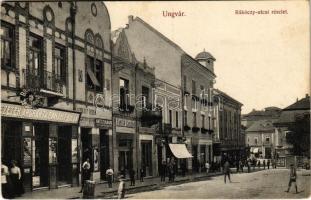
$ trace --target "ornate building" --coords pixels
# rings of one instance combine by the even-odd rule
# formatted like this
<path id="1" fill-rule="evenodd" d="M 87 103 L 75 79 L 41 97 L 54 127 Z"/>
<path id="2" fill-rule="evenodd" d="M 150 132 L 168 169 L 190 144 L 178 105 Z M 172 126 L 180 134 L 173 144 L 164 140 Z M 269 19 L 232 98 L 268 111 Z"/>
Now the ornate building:
<path id="1" fill-rule="evenodd" d="M 87 158 L 90 159 L 93 179 L 98 181 L 104 177 L 105 170 L 109 165 L 108 156 L 112 157 L 110 144 L 112 132 L 111 91 L 111 71 L 110 18 L 105 5 L 101 2 L 2 2 L 1 7 L 1 77 L 1 122 L 2 152 L 5 162 L 16 160 L 22 169 L 24 186 L 27 191 L 36 189 L 78 185 L 80 181 L 80 163 Z"/>

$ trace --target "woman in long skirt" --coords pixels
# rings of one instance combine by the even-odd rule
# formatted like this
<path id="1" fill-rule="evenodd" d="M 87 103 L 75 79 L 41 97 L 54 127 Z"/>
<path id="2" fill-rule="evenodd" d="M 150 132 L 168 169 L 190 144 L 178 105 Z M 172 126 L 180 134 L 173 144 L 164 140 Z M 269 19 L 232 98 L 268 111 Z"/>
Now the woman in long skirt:
<path id="1" fill-rule="evenodd" d="M 21 171 L 19 167 L 17 165 L 16 161 L 13 160 L 12 163 L 12 168 L 10 170 L 10 175 L 12 183 L 13 192 L 14 196 L 20 197 L 18 196 L 20 196 L 24 193 L 22 184 L 21 179 Z"/>

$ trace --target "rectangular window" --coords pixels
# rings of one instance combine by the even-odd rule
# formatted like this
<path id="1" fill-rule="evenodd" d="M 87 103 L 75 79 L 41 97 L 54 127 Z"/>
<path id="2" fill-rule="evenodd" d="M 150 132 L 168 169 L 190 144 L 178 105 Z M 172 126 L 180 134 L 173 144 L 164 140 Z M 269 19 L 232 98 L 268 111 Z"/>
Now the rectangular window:
<path id="1" fill-rule="evenodd" d="M 92 57 L 87 55 L 86 60 L 87 75 L 87 79 L 86 83 L 88 87 L 88 89 L 97 91 L 101 91 L 102 87 L 103 77 L 103 70 L 102 61 L 98 60 L 96 60 Z"/>
<path id="2" fill-rule="evenodd" d="M 256 146 L 258 143 L 258 138 L 254 138 L 254 142 Z"/>
<path id="3" fill-rule="evenodd" d="M 13 61 L 14 63 L 14 58 L 13 54 L 14 50 L 14 42 L 13 44 L 14 38 L 14 31 L 13 26 L 7 25 L 6 23 L 2 23 L 1 26 L 1 33 L 2 31 L 1 38 L 1 67 L 4 68 L 13 68 L 15 67 Z"/>
<path id="4" fill-rule="evenodd" d="M 187 91 L 187 86 L 186 88 L 187 84 L 187 77 L 185 75 L 184 78 L 183 87 L 184 91 Z"/>
<path id="5" fill-rule="evenodd" d="M 178 111 L 176 111 L 176 116 L 175 114 L 176 118 L 175 120 L 176 124 L 176 127 L 179 127 L 178 122 L 179 124 L 178 115 Z"/>
<path id="6" fill-rule="evenodd" d="M 65 51 L 65 47 L 62 46 L 58 44 L 56 44 L 55 47 L 55 59 L 54 63 L 55 67 L 55 71 L 56 79 L 58 80 L 62 80 L 65 84 L 66 80 L 66 74 L 65 57 L 66 53 Z"/>
<path id="7" fill-rule="evenodd" d="M 202 123 L 202 128 L 205 128 L 205 115 L 201 115 Z"/>
<path id="8" fill-rule="evenodd" d="M 187 111 L 184 111 L 184 124 L 187 125 L 188 125 L 187 118 Z"/>
<path id="9" fill-rule="evenodd" d="M 42 57 L 41 50 L 43 49 L 42 46 L 42 38 L 40 38 L 34 35 L 30 35 L 29 40 L 29 46 L 30 50 L 29 55 L 29 68 L 31 73 L 35 75 L 38 75 L 39 73 L 40 67 L 41 69 Z"/>
<path id="10" fill-rule="evenodd" d="M 169 110 L 169 124 L 173 125 L 172 124 L 172 110 Z"/>
<path id="11" fill-rule="evenodd" d="M 193 127 L 197 127 L 196 113 L 197 112 L 193 112 Z"/>
<path id="12" fill-rule="evenodd" d="M 266 137 L 266 143 L 269 143 L 270 141 L 270 137 Z"/>
<path id="13" fill-rule="evenodd" d="M 143 95 L 142 104 L 143 102 L 142 106 L 144 109 L 147 105 L 149 100 L 149 88 L 144 86 L 142 86 L 142 97 Z"/>
<path id="14" fill-rule="evenodd" d="M 120 105 L 122 106 L 129 105 L 129 80 L 128 80 L 121 78 L 120 77 L 119 83 L 120 101 Z"/>
<path id="15" fill-rule="evenodd" d="M 196 95 L 196 83 L 193 79 L 192 81 L 192 94 L 195 95 Z"/>

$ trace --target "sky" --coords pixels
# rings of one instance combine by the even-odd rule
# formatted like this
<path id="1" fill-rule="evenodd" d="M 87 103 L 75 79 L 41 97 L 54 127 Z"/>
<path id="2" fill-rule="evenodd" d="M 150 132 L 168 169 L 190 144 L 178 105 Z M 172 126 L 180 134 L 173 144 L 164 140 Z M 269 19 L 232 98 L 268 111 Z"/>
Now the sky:
<path id="1" fill-rule="evenodd" d="M 183 1 L 181 2 L 105 2 L 110 15 L 112 30 L 125 26 L 128 22 L 128 15 L 138 16 L 178 45 L 186 52 L 194 57 L 204 49 L 212 54 L 216 58 L 214 69 L 217 76 L 215 87 L 226 93 L 243 104 L 242 114 L 249 113 L 252 109 L 261 110 L 266 107 L 273 106 L 284 108 L 310 93 L 310 58 L 309 1 L 223 1 L 209 1 L 191 2 Z M 269 14 L 236 14 L 236 10 L 258 11 L 262 10 L 269 11 Z M 163 11 L 174 12 L 185 12 L 183 17 L 163 17 Z M 271 14 L 275 10 L 283 10 L 283 14 Z"/>

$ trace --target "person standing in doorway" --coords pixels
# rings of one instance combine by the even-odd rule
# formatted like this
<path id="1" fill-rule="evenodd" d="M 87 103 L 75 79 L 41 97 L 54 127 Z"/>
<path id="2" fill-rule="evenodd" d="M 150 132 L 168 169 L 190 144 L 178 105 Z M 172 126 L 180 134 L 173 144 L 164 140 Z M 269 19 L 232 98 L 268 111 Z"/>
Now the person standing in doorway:
<path id="1" fill-rule="evenodd" d="M 290 168 L 290 173 L 289 177 L 290 175 L 289 179 L 290 177 L 289 181 L 288 188 L 286 192 L 290 192 L 289 191 L 291 187 L 292 183 L 295 183 L 295 187 L 296 193 L 298 193 L 297 182 L 296 183 L 297 177 L 296 168 L 293 163 L 292 165 L 291 163 Z"/>
<path id="2" fill-rule="evenodd" d="M 231 184 L 230 173 L 230 165 L 228 161 L 226 161 L 224 165 L 224 181 L 226 184 L 226 178 L 228 175 L 228 178 Z"/>
<path id="3" fill-rule="evenodd" d="M 110 167 L 106 170 L 106 174 L 108 183 L 108 187 L 111 188 L 112 188 L 113 177 L 114 173 L 112 168 L 109 166 Z"/>
<path id="4" fill-rule="evenodd" d="M 2 193 L 2 197 L 6 199 L 10 199 L 13 198 L 11 185 L 10 180 L 8 167 L 2 162 L 1 165 L 1 181 L 2 185 L 1 189 Z"/>
<path id="5" fill-rule="evenodd" d="M 89 168 L 91 168 L 89 160 L 89 158 L 87 158 L 85 162 L 82 165 L 82 186 L 80 192 L 81 193 L 82 193 L 86 180 L 90 180 L 91 173 L 91 169 Z"/>

